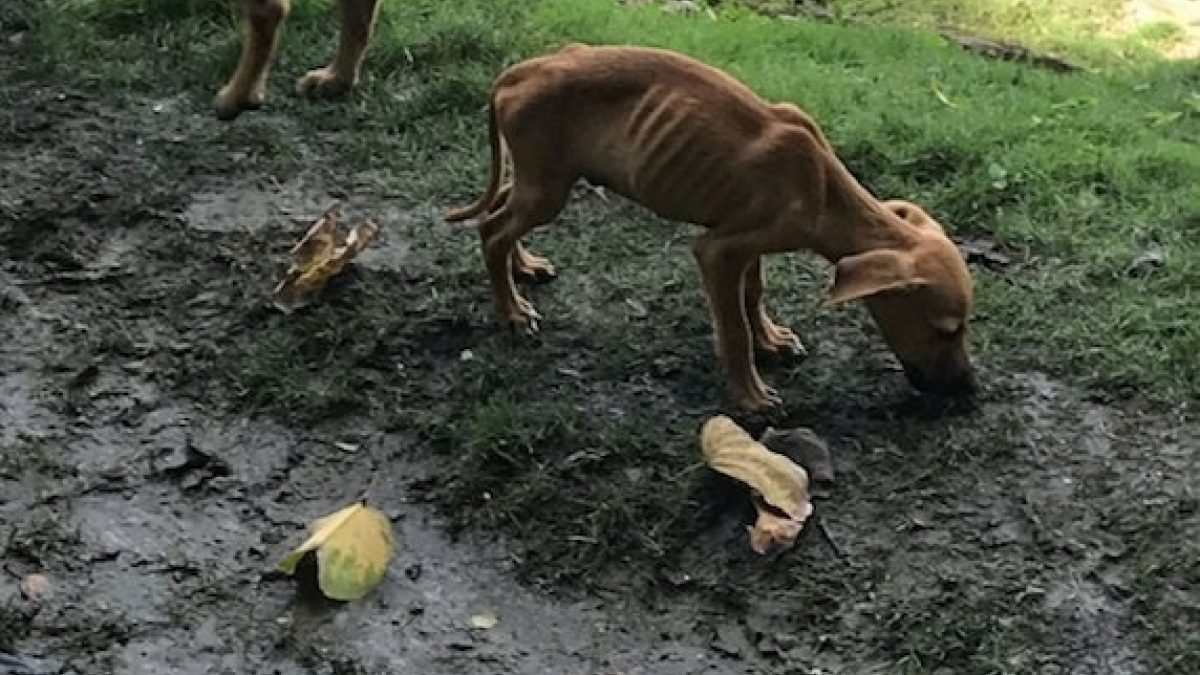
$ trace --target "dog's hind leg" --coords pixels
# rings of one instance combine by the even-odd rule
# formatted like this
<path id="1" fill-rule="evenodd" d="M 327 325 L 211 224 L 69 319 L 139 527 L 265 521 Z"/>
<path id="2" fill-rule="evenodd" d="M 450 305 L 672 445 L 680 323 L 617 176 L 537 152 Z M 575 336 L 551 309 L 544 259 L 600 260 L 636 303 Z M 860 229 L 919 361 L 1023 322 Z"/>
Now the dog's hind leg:
<path id="1" fill-rule="evenodd" d="M 745 273 L 745 306 L 747 318 L 758 348 L 769 353 L 797 357 L 806 355 L 806 351 L 798 336 L 791 330 L 775 323 L 767 314 L 763 301 L 765 282 L 765 270 L 763 269 L 761 256 L 755 258 Z"/>
<path id="2" fill-rule="evenodd" d="M 243 15 L 243 40 L 237 66 L 229 81 L 218 93 L 214 105 L 218 119 L 227 121 L 236 118 L 241 112 L 260 108 L 264 100 L 267 77 L 278 41 L 279 28 L 289 14 L 290 0 L 237 0 Z"/>
<path id="3" fill-rule="evenodd" d="M 552 263 L 547 258 L 531 253 L 519 239 L 514 247 L 512 261 L 512 271 L 515 279 L 536 282 L 544 282 L 553 279 L 555 275 L 555 270 Z M 507 203 L 512 191 L 511 180 L 500 188 L 487 211 L 488 215 L 494 214 Z"/>
<path id="4" fill-rule="evenodd" d="M 762 381 L 754 364 L 753 339 L 745 301 L 747 275 L 758 254 L 737 237 L 725 235 L 717 228 L 709 231 L 699 237 L 693 247 L 693 253 L 700 270 L 714 325 L 718 352 L 725 368 L 727 381 L 738 404 L 750 410 L 769 408 L 782 402 L 779 395 Z"/>
<path id="5" fill-rule="evenodd" d="M 339 43 L 333 60 L 325 67 L 310 71 L 297 81 L 296 90 L 300 95 L 312 98 L 338 96 L 344 94 L 357 84 L 363 56 L 370 42 L 379 11 L 379 0 L 338 0 L 340 23 Z"/>
<path id="6" fill-rule="evenodd" d="M 518 171 L 509 199 L 481 223 L 479 230 L 484 260 L 489 277 L 497 320 L 503 325 L 529 333 L 536 332 L 539 315 L 530 303 L 518 294 L 514 281 L 514 265 L 519 255 L 520 237 L 539 225 L 550 222 L 561 212 L 570 195 L 570 181 L 564 181 L 561 176 L 549 176 L 540 180 L 527 178 L 523 180 Z"/>

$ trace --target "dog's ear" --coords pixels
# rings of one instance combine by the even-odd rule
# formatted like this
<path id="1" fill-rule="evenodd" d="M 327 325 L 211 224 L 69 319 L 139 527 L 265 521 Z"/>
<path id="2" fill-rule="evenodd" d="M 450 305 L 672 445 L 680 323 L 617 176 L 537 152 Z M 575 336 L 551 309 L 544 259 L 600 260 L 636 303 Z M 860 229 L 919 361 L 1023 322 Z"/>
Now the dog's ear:
<path id="1" fill-rule="evenodd" d="M 885 249 L 880 249 L 842 258 L 836 265 L 834 284 L 825 303 L 829 305 L 837 304 L 889 291 L 897 291 L 922 285 L 926 282 L 917 276 L 913 256 L 907 252 Z"/>
<path id="2" fill-rule="evenodd" d="M 904 221 L 921 228 L 931 228 L 944 233 L 943 228 L 920 207 L 909 201 L 896 199 L 884 201 L 881 203 L 884 208 Z"/>

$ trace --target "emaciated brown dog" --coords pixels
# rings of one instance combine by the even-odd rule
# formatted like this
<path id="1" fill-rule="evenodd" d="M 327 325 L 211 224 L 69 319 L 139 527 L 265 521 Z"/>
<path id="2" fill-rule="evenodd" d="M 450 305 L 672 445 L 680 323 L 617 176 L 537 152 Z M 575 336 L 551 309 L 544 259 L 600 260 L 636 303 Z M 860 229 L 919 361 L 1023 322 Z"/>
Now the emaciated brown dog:
<path id="1" fill-rule="evenodd" d="M 223 120 L 232 120 L 244 111 L 259 109 L 264 102 L 268 72 L 276 49 L 280 30 L 290 10 L 290 0 L 237 0 L 243 16 L 243 39 L 240 56 L 235 70 L 227 84 L 217 94 L 215 102 L 216 116 Z M 335 56 L 328 66 L 310 71 L 298 80 L 296 87 L 299 94 L 313 98 L 339 96 L 357 84 L 363 54 L 369 43 L 378 12 L 379 0 L 337 0 L 341 25 L 340 41 Z"/>
<path id="2" fill-rule="evenodd" d="M 794 332 L 775 323 L 764 310 L 761 255 L 805 249 L 816 252 L 837 266 L 828 303 L 863 299 L 915 388 L 946 393 L 972 391 L 974 380 L 965 341 L 973 299 L 972 281 L 962 256 L 939 224 L 914 204 L 902 201 L 879 202 L 846 170 L 815 122 L 793 104 L 770 104 L 727 74 L 684 55 L 652 48 L 571 44 L 555 53 L 528 60 L 506 70 L 495 80 L 489 107 L 489 136 L 492 160 L 487 190 L 474 204 L 449 212 L 446 220 L 457 221 L 488 213 L 478 227 L 496 312 L 501 323 L 536 331 L 537 311 L 516 291 L 514 275 L 554 274 L 548 261 L 523 249 L 519 237 L 558 216 L 574 184 L 580 177 L 642 204 L 663 218 L 706 226 L 693 246 L 715 327 L 717 347 L 735 400 L 748 409 L 766 409 L 782 399 L 761 380 L 754 363 L 754 345 L 769 352 L 804 352 Z M 512 181 L 500 188 L 505 152 L 511 160 Z"/>

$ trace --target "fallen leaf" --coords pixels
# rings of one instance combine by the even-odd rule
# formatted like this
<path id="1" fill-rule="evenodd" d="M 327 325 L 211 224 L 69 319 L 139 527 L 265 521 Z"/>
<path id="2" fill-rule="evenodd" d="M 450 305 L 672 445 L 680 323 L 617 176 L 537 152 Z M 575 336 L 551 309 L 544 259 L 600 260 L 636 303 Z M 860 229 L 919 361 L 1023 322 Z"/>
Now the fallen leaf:
<path id="1" fill-rule="evenodd" d="M 485 630 L 489 630 L 499 624 L 499 618 L 492 612 L 483 612 L 471 616 L 470 619 L 471 626 L 476 629 Z"/>
<path id="2" fill-rule="evenodd" d="M 382 580 L 394 546 L 394 539 L 389 519 L 382 512 L 367 506 L 363 500 L 313 522 L 310 526 L 311 536 L 279 563 L 278 570 L 288 574 L 294 573 L 296 566 L 305 555 L 315 550 L 317 557 L 319 587 L 324 595 L 332 599 L 346 601 L 362 598 Z"/>
<path id="3" fill-rule="evenodd" d="M 766 553 L 775 543 L 785 548 L 792 546 L 812 510 L 808 492 L 808 477 L 804 469 L 786 457 L 773 452 L 753 438 L 727 416 L 719 415 L 707 420 L 701 430 L 701 445 L 705 459 L 711 468 L 748 485 L 753 491 L 754 505 L 758 513 L 758 520 L 749 530 L 751 548 L 758 553 Z"/>
<path id="4" fill-rule="evenodd" d="M 1166 255 L 1164 251 L 1158 248 L 1152 248 L 1136 256 L 1127 267 L 1126 272 L 1131 276 L 1147 276 L 1159 268 L 1165 265 L 1166 261 Z"/>
<path id="5" fill-rule="evenodd" d="M 368 245 L 378 232 L 379 226 L 370 220 L 365 220 L 350 230 L 343 244 L 339 246 L 335 235 L 340 202 L 334 202 L 290 251 L 292 262 L 284 277 L 272 292 L 275 306 L 285 313 L 290 313 L 308 304 L 314 293 L 331 278 L 341 272 L 344 267 Z"/>

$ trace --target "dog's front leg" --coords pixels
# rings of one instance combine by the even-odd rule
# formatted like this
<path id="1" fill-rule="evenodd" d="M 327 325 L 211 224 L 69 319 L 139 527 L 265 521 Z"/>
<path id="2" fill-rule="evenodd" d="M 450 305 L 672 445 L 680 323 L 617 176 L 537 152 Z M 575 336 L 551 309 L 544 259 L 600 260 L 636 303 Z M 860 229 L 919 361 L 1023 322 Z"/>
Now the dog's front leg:
<path id="1" fill-rule="evenodd" d="M 314 98 L 340 96 L 357 84 L 364 53 L 369 44 L 378 14 L 380 0 L 339 0 L 340 28 L 339 43 L 334 58 L 328 66 L 310 71 L 297 81 L 296 88 L 300 95 Z"/>
<path id="2" fill-rule="evenodd" d="M 235 71 L 228 82 L 218 93 L 214 103 L 218 119 L 229 121 L 237 117 L 242 111 L 259 109 L 264 101 L 267 77 L 278 40 L 279 28 L 288 15 L 290 7 L 290 0 L 238 0 L 243 16 L 243 39 L 240 55 Z"/>
<path id="3" fill-rule="evenodd" d="M 756 255 L 745 250 L 737 240 L 721 236 L 717 230 L 711 230 L 697 239 L 693 252 L 700 270 L 715 329 L 718 352 L 725 367 L 727 381 L 738 404 L 753 411 L 775 406 L 782 402 L 777 392 L 766 386 L 755 368 L 751 328 L 746 314 L 745 297 L 746 275 Z"/>
<path id="4" fill-rule="evenodd" d="M 775 323 L 767 314 L 763 301 L 765 282 L 765 270 L 763 269 L 761 255 L 755 258 L 745 274 L 745 303 L 747 318 L 758 347 L 767 353 L 796 357 L 803 357 L 807 352 L 798 336 L 791 330 Z"/>

